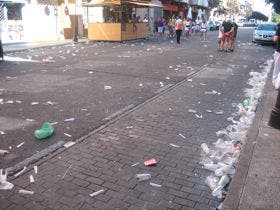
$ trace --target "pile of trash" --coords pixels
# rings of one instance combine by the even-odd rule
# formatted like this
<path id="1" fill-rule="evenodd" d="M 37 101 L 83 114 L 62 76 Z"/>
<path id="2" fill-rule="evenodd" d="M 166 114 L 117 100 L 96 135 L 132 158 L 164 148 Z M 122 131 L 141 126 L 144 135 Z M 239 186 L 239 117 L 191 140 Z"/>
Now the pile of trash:
<path id="1" fill-rule="evenodd" d="M 225 128 L 216 132 L 218 138 L 216 142 L 209 148 L 206 143 L 201 144 L 202 152 L 202 158 L 200 162 L 203 166 L 203 168 L 212 172 L 206 179 L 206 183 L 212 191 L 212 195 L 222 200 L 224 194 L 223 191 L 230 182 L 232 177 L 236 171 L 236 166 L 242 147 L 245 145 L 247 132 L 253 121 L 257 107 L 265 85 L 269 73 L 273 62 L 272 60 L 268 60 L 265 67 L 261 65 L 262 71 L 260 72 L 250 72 L 250 77 L 248 84 L 253 87 L 244 90 L 245 94 L 245 98 L 242 103 L 236 105 L 237 111 L 230 117 L 226 119 L 232 123 Z"/>

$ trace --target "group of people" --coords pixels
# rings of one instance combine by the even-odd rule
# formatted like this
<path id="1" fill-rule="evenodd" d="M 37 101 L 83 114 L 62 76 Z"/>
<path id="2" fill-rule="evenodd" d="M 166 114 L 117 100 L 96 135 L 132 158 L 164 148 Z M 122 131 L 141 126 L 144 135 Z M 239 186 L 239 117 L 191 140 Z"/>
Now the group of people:
<path id="1" fill-rule="evenodd" d="M 175 34 L 176 34 L 177 41 L 178 45 L 180 42 L 180 38 L 183 33 L 186 38 L 188 38 L 193 33 L 200 33 L 201 40 L 207 40 L 207 34 L 206 19 L 204 18 L 197 18 L 195 22 L 191 20 L 193 19 L 185 17 L 182 21 L 182 16 L 178 16 L 176 19 L 174 15 L 168 20 L 167 24 L 169 32 L 169 38 L 174 38 Z M 165 20 L 162 16 L 155 22 L 156 27 L 156 31 L 160 37 L 163 35 L 165 30 Z"/>
<path id="2" fill-rule="evenodd" d="M 205 17 L 197 18 L 194 22 L 192 19 L 184 17 L 183 21 L 180 15 L 176 19 L 173 15 L 168 21 L 167 24 L 169 32 L 169 38 L 174 38 L 175 34 L 176 34 L 177 43 L 180 44 L 180 39 L 183 33 L 186 38 L 190 37 L 193 33 L 197 34 L 200 33 L 200 39 L 206 42 L 207 38 L 207 23 Z M 236 23 L 231 21 L 227 15 L 226 19 L 219 28 L 218 47 L 218 51 L 233 52 L 235 45 L 235 40 L 237 35 L 237 31 L 238 27 Z M 156 22 L 156 31 L 159 36 L 164 35 L 165 27 L 165 19 L 161 16 Z"/>

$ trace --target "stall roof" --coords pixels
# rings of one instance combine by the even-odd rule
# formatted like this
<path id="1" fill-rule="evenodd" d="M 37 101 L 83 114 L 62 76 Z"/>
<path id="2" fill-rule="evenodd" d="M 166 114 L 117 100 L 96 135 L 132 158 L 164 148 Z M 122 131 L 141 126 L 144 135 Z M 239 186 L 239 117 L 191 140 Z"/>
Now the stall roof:
<path id="1" fill-rule="evenodd" d="M 111 6 L 120 5 L 121 3 L 121 1 L 119 0 L 95 0 L 93 1 L 89 2 L 91 3 L 83 3 L 82 6 L 91 7 L 107 6 Z"/>
<path id="2" fill-rule="evenodd" d="M 159 1 L 149 1 L 151 2 L 147 1 L 149 2 L 135 1 L 126 1 L 126 3 L 138 5 L 142 6 L 153 7 L 163 7 L 162 3 Z"/>
<path id="3" fill-rule="evenodd" d="M 117 0 L 95 0 L 88 3 L 83 3 L 82 5 L 86 7 L 91 7 L 108 6 L 113 6 L 120 5 L 122 1 L 122 3 L 132 4 L 141 6 L 150 7 L 163 7 L 163 6 L 160 1 L 156 0 L 148 1 L 132 1 L 134 0 L 129 1 L 123 0 L 125 1 Z"/>

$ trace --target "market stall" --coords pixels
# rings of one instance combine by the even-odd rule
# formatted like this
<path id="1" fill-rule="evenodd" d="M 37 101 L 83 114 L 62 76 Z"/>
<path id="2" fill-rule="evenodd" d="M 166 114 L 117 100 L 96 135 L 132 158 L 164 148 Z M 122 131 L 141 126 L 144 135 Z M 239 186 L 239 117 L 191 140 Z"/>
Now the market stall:
<path id="1" fill-rule="evenodd" d="M 88 8 L 89 11 L 88 14 L 91 17 L 88 17 L 88 40 L 111 41 L 120 41 L 137 39 L 146 38 L 148 35 L 148 22 L 149 18 L 148 16 L 150 7 L 162 7 L 161 3 L 149 1 L 139 1 L 117 0 L 106 0 L 102 1 L 98 0 L 94 0 L 89 3 L 84 3 L 83 6 Z M 90 9 L 94 9 L 91 12 Z"/>

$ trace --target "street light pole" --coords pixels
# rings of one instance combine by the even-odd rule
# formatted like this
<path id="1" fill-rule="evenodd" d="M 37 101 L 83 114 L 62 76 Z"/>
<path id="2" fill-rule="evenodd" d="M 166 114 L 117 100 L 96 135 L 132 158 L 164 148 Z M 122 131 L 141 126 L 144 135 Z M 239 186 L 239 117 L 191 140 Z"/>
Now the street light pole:
<path id="1" fill-rule="evenodd" d="M 74 24 L 74 36 L 73 40 L 74 42 L 78 42 L 78 21 L 76 12 L 77 6 L 77 0 L 75 0 L 75 9 Z"/>

